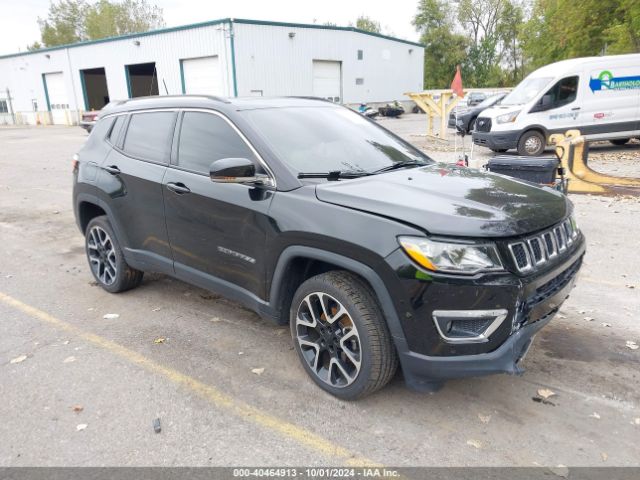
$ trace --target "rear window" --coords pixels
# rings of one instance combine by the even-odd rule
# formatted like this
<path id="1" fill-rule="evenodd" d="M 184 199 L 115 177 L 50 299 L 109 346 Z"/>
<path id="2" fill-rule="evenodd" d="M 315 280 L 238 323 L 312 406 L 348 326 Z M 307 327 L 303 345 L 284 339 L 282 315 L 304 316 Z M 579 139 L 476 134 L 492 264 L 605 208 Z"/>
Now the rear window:
<path id="1" fill-rule="evenodd" d="M 175 112 L 151 112 L 147 113 L 132 114 L 126 135 L 123 150 L 128 155 L 141 159 L 159 163 L 168 163 L 169 151 L 170 142 L 173 134 L 175 116 Z"/>
<path id="2" fill-rule="evenodd" d="M 121 115 L 116 117 L 115 122 L 108 136 L 108 140 L 111 144 L 116 145 L 120 135 L 124 123 L 127 115 Z"/>
<path id="3" fill-rule="evenodd" d="M 89 147 L 95 144 L 103 142 L 105 137 L 109 131 L 113 123 L 113 117 L 108 117 L 98 121 L 92 130 L 86 143 L 86 146 Z"/>

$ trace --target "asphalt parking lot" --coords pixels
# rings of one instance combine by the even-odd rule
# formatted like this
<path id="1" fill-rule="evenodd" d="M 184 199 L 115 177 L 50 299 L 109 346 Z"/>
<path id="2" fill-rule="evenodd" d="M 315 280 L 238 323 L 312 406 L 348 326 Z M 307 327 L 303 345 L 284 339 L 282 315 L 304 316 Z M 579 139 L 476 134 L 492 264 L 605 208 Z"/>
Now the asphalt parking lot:
<path id="1" fill-rule="evenodd" d="M 400 372 L 387 388 L 357 403 L 341 402 L 318 389 L 299 365 L 287 328 L 265 323 L 251 312 L 219 296 L 161 275 L 146 275 L 141 288 L 111 296 L 95 285 L 86 262 L 82 237 L 75 224 L 71 206 L 71 158 L 87 137 L 78 127 L 2 128 L 0 132 L 0 466 L 160 466 L 263 465 L 284 466 L 381 464 L 391 466 L 604 466 L 636 466 L 640 464 L 640 349 L 629 348 L 627 342 L 640 343 L 640 198 L 573 196 L 580 225 L 588 240 L 587 256 L 576 287 L 558 316 L 540 332 L 524 363 L 527 371 L 522 377 L 500 376 L 452 381 L 436 394 L 419 394 L 406 390 Z M 620 151 L 603 146 L 594 150 L 595 166 L 640 177 L 640 144 L 622 149 L 627 158 L 616 164 L 608 158 Z M 384 124 L 427 149 L 429 145 L 418 136 L 424 116 L 409 115 L 403 120 L 384 120 Z M 545 404 L 534 400 L 541 388 L 554 393 Z M 441 161 L 452 155 L 446 148 L 434 147 L 434 156 Z M 154 432 L 153 420 L 160 419 L 161 433 Z"/>

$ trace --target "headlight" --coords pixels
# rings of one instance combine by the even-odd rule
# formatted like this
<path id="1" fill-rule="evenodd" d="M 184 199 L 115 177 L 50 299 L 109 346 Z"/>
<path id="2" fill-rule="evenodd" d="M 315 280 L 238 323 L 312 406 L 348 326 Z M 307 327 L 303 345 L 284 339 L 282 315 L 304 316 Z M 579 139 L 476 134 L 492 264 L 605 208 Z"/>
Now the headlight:
<path id="1" fill-rule="evenodd" d="M 496 119 L 497 123 L 500 124 L 514 122 L 520 112 L 520 110 L 512 112 L 502 115 L 498 116 Z"/>
<path id="2" fill-rule="evenodd" d="M 398 238 L 400 244 L 409 257 L 426 269 L 437 272 L 451 273 L 474 274 L 483 271 L 495 271 L 504 270 L 495 245 L 491 243 L 477 244 L 470 244 L 431 240 L 423 237 L 413 237 L 403 236 Z"/>

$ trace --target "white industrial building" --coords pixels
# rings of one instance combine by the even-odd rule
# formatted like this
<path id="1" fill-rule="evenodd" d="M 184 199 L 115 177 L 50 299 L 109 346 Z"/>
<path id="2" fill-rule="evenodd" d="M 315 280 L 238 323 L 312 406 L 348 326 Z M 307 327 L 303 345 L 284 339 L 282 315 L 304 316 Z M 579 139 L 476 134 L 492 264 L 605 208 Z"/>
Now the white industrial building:
<path id="1" fill-rule="evenodd" d="M 214 21 L 86 42 L 0 57 L 0 123 L 74 124 L 82 111 L 102 108 L 108 101 L 150 95 L 181 94 L 206 94 L 224 96 L 316 96 L 347 104 L 403 100 L 405 92 L 422 90 L 424 48 L 420 44 L 346 27 L 311 25 L 235 19 L 224 19 Z"/>

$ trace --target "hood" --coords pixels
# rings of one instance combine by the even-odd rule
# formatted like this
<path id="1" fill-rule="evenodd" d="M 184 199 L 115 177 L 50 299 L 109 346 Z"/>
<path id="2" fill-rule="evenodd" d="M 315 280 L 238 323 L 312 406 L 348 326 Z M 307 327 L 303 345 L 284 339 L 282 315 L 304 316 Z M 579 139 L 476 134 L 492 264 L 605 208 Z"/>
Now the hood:
<path id="1" fill-rule="evenodd" d="M 433 234 L 469 237 L 507 237 L 525 234 L 543 229 L 561 221 L 570 212 L 570 204 L 564 195 L 549 188 L 541 188 L 532 184 L 501 175 L 482 172 L 478 170 L 447 165 L 431 165 L 423 167 L 402 170 L 345 181 L 324 183 L 316 187 L 316 196 L 321 201 L 391 218 L 413 225 Z"/>
<path id="2" fill-rule="evenodd" d="M 490 118 L 494 119 L 498 116 L 513 112 L 514 111 L 519 111 L 524 109 L 524 105 L 496 105 L 486 109 L 481 112 L 481 116 Z"/>

